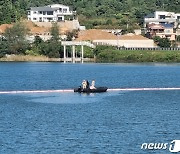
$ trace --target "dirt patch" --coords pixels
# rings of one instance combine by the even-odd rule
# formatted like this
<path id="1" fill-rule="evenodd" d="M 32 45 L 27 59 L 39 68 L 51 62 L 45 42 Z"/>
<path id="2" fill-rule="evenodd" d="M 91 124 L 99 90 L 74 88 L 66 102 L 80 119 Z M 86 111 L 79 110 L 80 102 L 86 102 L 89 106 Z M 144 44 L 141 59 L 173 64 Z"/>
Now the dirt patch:
<path id="1" fill-rule="evenodd" d="M 81 31 L 79 32 L 78 37 L 76 40 L 79 41 L 91 40 L 89 41 L 97 40 L 117 40 L 118 38 L 117 36 L 113 34 L 102 30 L 96 29 L 89 29 L 91 30 L 87 30 Z"/>
<path id="2" fill-rule="evenodd" d="M 0 34 L 4 33 L 6 29 L 12 27 L 14 25 L 10 24 L 4 24 L 0 25 Z"/>

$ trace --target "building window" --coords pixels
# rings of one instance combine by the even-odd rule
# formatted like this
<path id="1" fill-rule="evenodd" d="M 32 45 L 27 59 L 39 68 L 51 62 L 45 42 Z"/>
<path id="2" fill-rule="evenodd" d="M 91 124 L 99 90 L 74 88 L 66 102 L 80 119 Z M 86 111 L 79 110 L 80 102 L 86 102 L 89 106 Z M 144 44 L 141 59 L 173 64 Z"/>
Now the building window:
<path id="1" fill-rule="evenodd" d="M 59 12 L 62 12 L 62 8 L 59 8 Z"/>
<path id="2" fill-rule="evenodd" d="M 53 15 L 53 11 L 47 11 L 47 15 Z"/>
<path id="3" fill-rule="evenodd" d="M 165 15 L 159 15 L 159 19 L 165 19 Z"/>
<path id="4" fill-rule="evenodd" d="M 39 11 L 39 14 L 42 14 L 42 11 Z"/>
<path id="5" fill-rule="evenodd" d="M 43 15 L 46 15 L 46 11 L 43 11 Z"/>
<path id="6" fill-rule="evenodd" d="M 166 38 L 170 38 L 172 36 L 170 35 L 165 35 Z"/>
<path id="7" fill-rule="evenodd" d="M 58 21 L 62 21 L 63 20 L 62 17 L 58 17 Z"/>
<path id="8" fill-rule="evenodd" d="M 53 20 L 53 18 L 47 18 L 47 19 L 49 22 Z"/>
<path id="9" fill-rule="evenodd" d="M 67 11 L 67 9 L 63 9 L 63 12 L 66 13 Z"/>
<path id="10" fill-rule="evenodd" d="M 38 12 L 34 11 L 33 14 L 36 14 Z"/>
<path id="11" fill-rule="evenodd" d="M 38 20 L 35 18 L 33 18 L 33 20 Z"/>

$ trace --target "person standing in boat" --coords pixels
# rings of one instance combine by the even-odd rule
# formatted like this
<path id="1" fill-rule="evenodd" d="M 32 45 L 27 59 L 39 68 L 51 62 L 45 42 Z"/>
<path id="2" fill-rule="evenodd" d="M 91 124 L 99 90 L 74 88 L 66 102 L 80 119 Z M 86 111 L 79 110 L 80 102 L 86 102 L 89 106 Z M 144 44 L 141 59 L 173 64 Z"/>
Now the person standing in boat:
<path id="1" fill-rule="evenodd" d="M 91 89 L 96 89 L 95 86 L 95 80 L 92 80 L 92 82 L 90 88 Z"/>
<path id="2" fill-rule="evenodd" d="M 84 79 L 82 83 L 82 88 L 85 89 L 86 89 L 87 85 L 87 83 Z"/>

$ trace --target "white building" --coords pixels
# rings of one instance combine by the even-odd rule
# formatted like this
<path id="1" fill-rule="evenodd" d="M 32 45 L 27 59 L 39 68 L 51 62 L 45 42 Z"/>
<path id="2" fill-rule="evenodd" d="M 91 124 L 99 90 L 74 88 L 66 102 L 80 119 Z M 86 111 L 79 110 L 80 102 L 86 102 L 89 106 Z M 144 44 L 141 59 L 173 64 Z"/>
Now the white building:
<path id="1" fill-rule="evenodd" d="M 28 20 L 30 20 L 34 22 L 54 22 L 52 21 L 56 22 L 63 21 L 65 20 L 65 16 L 69 16 L 73 17 L 74 16 L 76 12 L 75 11 L 71 11 L 69 7 L 70 6 L 66 6 L 61 4 L 52 4 L 54 5 L 50 5 L 42 7 L 31 7 L 29 11 L 28 12 Z"/>
<path id="2" fill-rule="evenodd" d="M 148 23 L 149 24 L 173 24 L 175 28 L 180 20 L 180 13 L 169 12 L 163 11 L 156 11 L 152 14 L 147 15 L 144 19 L 144 27 L 146 27 Z"/>

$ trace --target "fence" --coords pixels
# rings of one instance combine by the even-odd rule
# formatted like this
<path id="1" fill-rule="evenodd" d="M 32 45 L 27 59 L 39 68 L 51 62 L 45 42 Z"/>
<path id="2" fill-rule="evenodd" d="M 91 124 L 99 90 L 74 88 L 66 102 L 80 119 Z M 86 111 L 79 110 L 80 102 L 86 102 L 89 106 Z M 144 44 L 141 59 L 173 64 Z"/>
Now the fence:
<path id="1" fill-rule="evenodd" d="M 149 50 L 153 51 L 151 50 L 156 51 L 178 51 L 179 50 L 180 52 L 180 47 L 172 48 L 164 48 L 156 47 L 148 48 L 150 47 L 146 48 L 134 48 L 136 47 L 129 48 L 121 47 L 117 47 L 117 49 L 122 50 Z"/>

